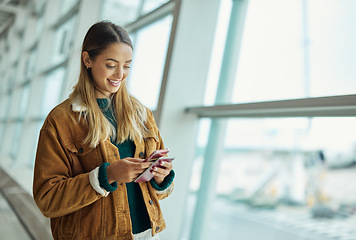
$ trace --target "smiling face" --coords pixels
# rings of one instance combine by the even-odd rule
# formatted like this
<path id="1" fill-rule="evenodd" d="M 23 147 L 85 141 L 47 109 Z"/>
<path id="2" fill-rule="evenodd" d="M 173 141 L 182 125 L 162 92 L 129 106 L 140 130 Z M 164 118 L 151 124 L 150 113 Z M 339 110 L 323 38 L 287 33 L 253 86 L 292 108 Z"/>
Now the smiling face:
<path id="1" fill-rule="evenodd" d="M 82 55 L 83 61 L 86 66 L 91 68 L 91 72 L 94 80 L 96 98 L 107 98 L 118 91 L 121 85 L 125 80 L 129 74 L 130 64 L 132 61 L 132 48 L 128 44 L 122 43 L 113 43 L 109 45 L 109 46 L 93 59 L 90 59 L 88 52 L 84 51 Z"/>

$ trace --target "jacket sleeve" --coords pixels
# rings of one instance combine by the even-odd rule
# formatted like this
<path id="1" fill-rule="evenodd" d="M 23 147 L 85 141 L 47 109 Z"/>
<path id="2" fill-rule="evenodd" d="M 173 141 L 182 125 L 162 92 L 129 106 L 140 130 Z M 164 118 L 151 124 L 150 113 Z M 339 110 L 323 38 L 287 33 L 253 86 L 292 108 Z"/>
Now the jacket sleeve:
<path id="1" fill-rule="evenodd" d="M 47 217 L 53 218 L 65 215 L 77 211 L 101 198 L 101 195 L 96 192 L 92 187 L 89 181 L 89 173 L 82 174 L 72 177 L 71 162 L 68 153 L 60 143 L 58 135 L 54 129 L 42 129 L 40 133 L 37 149 L 34 171 L 33 190 L 34 199 L 41 212 Z"/>

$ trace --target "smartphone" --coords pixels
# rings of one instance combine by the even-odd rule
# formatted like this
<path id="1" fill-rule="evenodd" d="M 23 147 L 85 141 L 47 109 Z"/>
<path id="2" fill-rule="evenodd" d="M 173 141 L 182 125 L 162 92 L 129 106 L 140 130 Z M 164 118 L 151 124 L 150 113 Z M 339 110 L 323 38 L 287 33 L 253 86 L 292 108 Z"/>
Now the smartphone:
<path id="1" fill-rule="evenodd" d="M 156 150 L 152 153 L 151 154 L 149 157 L 144 160 L 144 162 L 154 161 L 161 157 L 164 157 L 162 156 L 166 155 L 169 151 L 168 147 L 167 149 L 162 149 Z"/>
<path id="2" fill-rule="evenodd" d="M 160 165 L 160 161 L 164 161 L 171 162 L 175 159 L 174 158 L 166 157 L 160 157 L 153 162 L 150 167 L 145 170 L 134 182 L 146 182 L 151 180 L 154 176 L 151 172 L 151 169 L 156 166 L 157 167 L 161 166 Z"/>

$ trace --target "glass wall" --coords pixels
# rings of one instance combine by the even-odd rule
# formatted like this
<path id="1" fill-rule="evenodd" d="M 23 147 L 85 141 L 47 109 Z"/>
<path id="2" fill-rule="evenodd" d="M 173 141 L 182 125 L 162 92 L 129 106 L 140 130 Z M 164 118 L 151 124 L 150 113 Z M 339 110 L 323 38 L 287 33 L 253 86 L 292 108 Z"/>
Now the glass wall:
<path id="1" fill-rule="evenodd" d="M 65 73 L 65 67 L 60 67 L 56 69 L 47 74 L 45 81 L 45 85 L 43 98 L 41 110 L 41 116 L 43 117 L 47 116 L 50 111 L 60 102 L 62 94 L 62 86 L 64 81 Z"/>
<path id="2" fill-rule="evenodd" d="M 356 5 L 354 1 L 343 0 L 339 1 L 323 1 L 317 0 L 303 1 L 297 0 L 287 1 L 275 0 L 269 1 L 251 0 L 249 6 L 238 69 L 232 102 L 236 103 L 240 102 L 263 101 L 269 100 L 351 94 L 356 92 L 356 83 L 355 79 L 356 71 L 352 63 L 356 63 L 356 48 L 353 44 L 356 40 L 356 30 L 349 24 L 356 21 L 355 9 Z M 320 11 L 322 5 L 324 10 Z"/>
<path id="3" fill-rule="evenodd" d="M 0 35 L 1 64 L 0 69 L 1 76 L 0 97 L 0 147 L 1 165 L 17 171 L 23 169 L 32 172 L 39 131 L 47 115 L 54 107 L 69 96 L 63 96 L 69 91 L 70 83 L 75 81 L 78 75 L 78 70 L 73 65 L 74 54 L 76 63 L 80 53 L 79 38 L 81 43 L 84 36 L 80 37 L 75 36 L 79 27 L 88 26 L 87 15 L 88 9 L 95 10 L 97 18 L 107 19 L 125 27 L 133 22 L 142 21 L 130 34 L 133 40 L 135 51 L 141 53 L 134 56 L 133 73 L 128 82 L 133 94 L 139 98 L 143 103 L 153 110 L 157 108 L 167 51 L 170 39 L 172 20 L 172 7 L 155 16 L 153 21 L 142 20 L 144 16 L 150 14 L 170 1 L 154 0 L 120 1 L 104 0 L 101 7 L 92 8 L 90 4 L 82 1 L 57 1 L 37 1 L 27 6 L 26 11 L 21 12 L 24 16 L 15 25 Z M 25 185 L 27 190 L 31 192 L 30 180 L 23 178 L 17 179 Z M 146 89 L 150 94 L 142 93 L 141 89 Z M 93 19 L 89 21 L 97 21 L 101 19 Z M 147 85 L 148 80 L 151 84 Z"/>
<path id="4" fill-rule="evenodd" d="M 261 0 L 250 0 L 248 6 L 235 82 L 231 103 L 238 103 L 323 96 L 353 94 L 356 90 L 356 69 L 353 65 L 356 61 L 356 30 L 351 24 L 356 21 L 355 7 L 356 9 L 356 2 L 348 0 L 335 1 L 307 0 L 292 0 L 288 1 L 278 0 L 265 1 Z M 230 1 L 222 1 L 226 6 L 231 5 Z M 228 15 L 229 10 L 225 10 L 225 16 Z M 214 92 L 214 87 L 210 92 Z M 323 11 L 320 11 L 322 5 Z"/>
<path id="5" fill-rule="evenodd" d="M 356 118 L 350 117 L 342 117 L 328 118 L 278 118 L 228 119 L 223 146 L 223 153 L 219 158 L 219 167 L 211 177 L 216 178 L 215 199 L 214 203 L 209 210 L 212 214 L 212 219 L 207 227 L 209 239 L 273 239 L 353 239 L 356 234 L 355 222 L 356 218 L 356 188 L 353 183 L 356 179 L 356 128 L 354 123 Z M 197 143 L 198 148 L 191 178 L 189 205 L 186 228 L 190 228 L 192 219 L 204 163 L 204 154 L 210 127 L 210 119 L 201 119 Z"/>
<path id="6" fill-rule="evenodd" d="M 134 46 L 134 53 L 132 65 L 128 81 L 129 91 L 145 105 L 152 110 L 157 109 L 167 54 L 171 33 L 173 19 L 172 10 L 165 11 L 165 13 L 157 15 L 154 21 L 150 22 L 142 20 L 144 15 L 150 14 L 168 2 L 167 0 L 153 0 L 119 1 L 105 0 L 103 5 L 102 16 L 104 20 L 109 19 L 119 25 L 126 27 L 135 22 L 139 22 L 135 29 L 129 32 L 131 38 Z"/>
<path id="7" fill-rule="evenodd" d="M 128 84 L 129 84 L 129 88 L 133 95 L 134 95 L 148 107 L 154 111 L 157 107 L 158 101 L 164 69 L 172 23 L 172 16 L 170 15 L 134 33 L 134 53 L 132 66 L 132 70 Z"/>
<path id="8" fill-rule="evenodd" d="M 78 6 L 79 1 L 38 1 L 26 5 L 26 11 L 21 11 L 22 16 L 16 19 L 16 24 L 7 30 L 7 34 L 1 33 L 0 49 L 2 49 L 0 70 L 2 78 L 0 103 L 1 107 L 0 114 L 0 148 L 1 166 L 21 184 L 28 193 L 32 191 L 31 183 L 36 147 L 40 129 L 46 116 L 53 107 L 63 100 L 63 86 L 67 71 L 66 67 L 70 57 L 76 35 Z"/>
<path id="9" fill-rule="evenodd" d="M 154 10 L 166 3 L 170 1 L 168 0 L 143 0 L 142 13 L 143 14 L 149 13 L 149 12 Z"/>
<path id="10" fill-rule="evenodd" d="M 123 26 L 135 21 L 139 16 L 140 14 L 140 8 L 142 0 L 133 0 L 129 1 L 119 0 L 104 0 L 103 3 L 102 15 L 102 19 L 107 20 L 109 20 Z"/>
<path id="11" fill-rule="evenodd" d="M 76 28 L 76 15 L 73 15 L 66 21 L 55 30 L 55 37 L 54 41 L 55 41 L 52 58 L 52 63 L 57 63 L 62 61 L 68 58 L 70 52 L 69 51 L 71 48 L 74 36 L 74 31 Z"/>
<path id="12" fill-rule="evenodd" d="M 246 240 L 265 239 L 269 240 L 332 239 L 347 240 L 355 239 L 356 233 L 356 188 L 353 183 L 356 179 L 356 138 L 355 117 L 345 117 L 334 114 L 335 117 L 312 117 L 308 116 L 296 118 L 287 117 L 289 109 L 284 109 L 285 117 L 264 117 L 262 112 L 259 118 L 239 118 L 225 117 L 220 120 L 226 123 L 226 128 L 221 128 L 223 139 L 221 144 L 222 154 L 215 159 L 218 167 L 211 170 L 206 168 L 207 163 L 206 148 L 215 148 L 219 152 L 219 146 L 209 145 L 214 119 L 200 118 L 195 162 L 193 163 L 190 185 L 190 196 L 187 201 L 185 228 L 189 230 L 183 235 L 183 239 L 191 239 L 195 228 L 202 224 L 197 219 L 197 205 L 205 200 L 201 197 L 212 194 L 214 201 L 204 209 L 211 217 L 204 228 L 207 232 L 202 239 L 242 239 Z M 246 17 L 241 38 L 241 46 L 231 99 L 226 104 L 247 103 L 246 110 L 256 102 L 265 101 L 284 100 L 354 94 L 356 93 L 356 70 L 352 66 L 356 61 L 355 47 L 356 31 L 350 24 L 356 20 L 355 2 L 346 0 L 338 1 L 298 0 L 287 1 L 274 0 L 270 1 L 249 0 Z M 222 1 L 221 15 L 216 34 L 216 49 L 212 63 L 204 104 L 213 106 L 221 68 L 223 46 L 226 36 L 229 13 L 232 7 L 231 1 Z M 210 194 L 203 193 L 201 189 L 207 189 L 202 181 L 207 178 L 213 178 L 214 188 Z M 320 7 L 325 4 L 325 11 L 320 11 Z"/>

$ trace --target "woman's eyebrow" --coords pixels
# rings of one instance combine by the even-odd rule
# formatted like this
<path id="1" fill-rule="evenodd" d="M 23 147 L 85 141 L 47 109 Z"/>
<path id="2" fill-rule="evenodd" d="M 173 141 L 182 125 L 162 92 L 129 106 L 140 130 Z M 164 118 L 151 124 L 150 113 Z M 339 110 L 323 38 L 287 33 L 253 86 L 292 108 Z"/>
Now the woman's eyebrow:
<path id="1" fill-rule="evenodd" d="M 108 60 L 113 61 L 119 63 L 119 61 L 111 58 L 105 60 Z M 128 60 L 128 61 L 125 62 L 127 63 L 132 62 L 132 60 Z"/>

